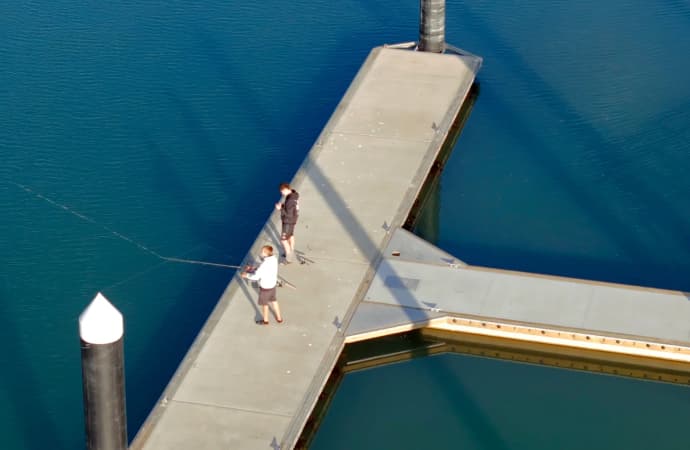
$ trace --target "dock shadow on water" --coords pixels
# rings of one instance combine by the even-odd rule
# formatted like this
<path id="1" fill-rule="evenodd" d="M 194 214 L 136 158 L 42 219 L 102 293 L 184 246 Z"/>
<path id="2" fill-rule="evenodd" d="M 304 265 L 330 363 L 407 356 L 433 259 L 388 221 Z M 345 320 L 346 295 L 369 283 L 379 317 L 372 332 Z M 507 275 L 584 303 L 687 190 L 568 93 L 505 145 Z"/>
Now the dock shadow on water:
<path id="1" fill-rule="evenodd" d="M 344 448 L 364 441 L 377 442 L 379 438 L 371 436 L 365 439 L 343 439 L 349 444 L 344 446 L 335 444 L 332 436 L 319 436 L 320 426 L 325 419 L 342 383 L 346 377 L 357 372 L 370 370 L 415 359 L 434 357 L 450 352 L 448 346 L 440 340 L 424 336 L 417 330 L 347 345 L 340 357 L 337 364 L 326 385 L 318 403 L 296 447 L 300 449 L 314 448 Z M 436 396 L 437 402 L 434 406 L 434 411 L 428 411 L 424 414 L 427 418 L 442 413 L 444 418 L 453 417 L 466 425 L 467 432 L 471 435 L 477 448 L 489 450 L 507 450 L 511 448 L 501 436 L 500 432 L 483 409 L 450 366 L 448 360 L 441 358 L 435 358 L 433 368 L 424 367 L 424 376 L 443 392 L 443 396 Z M 438 436 L 447 430 L 426 428 L 415 433 L 428 444 L 431 436 Z M 400 392 L 399 403 L 404 404 L 425 391 L 421 390 L 410 395 Z M 414 417 L 420 412 L 406 409 L 406 416 Z M 384 437 L 392 435 L 393 428 L 381 432 Z M 390 443 L 397 449 L 403 442 Z M 405 442 L 406 448 L 414 448 L 410 442 Z M 408 430 L 399 430 L 398 434 L 404 435 Z M 436 443 L 448 443 L 444 440 Z M 391 412 L 392 417 L 398 413 Z M 371 397 L 372 403 L 377 400 Z"/>
<path id="2" fill-rule="evenodd" d="M 687 415 L 685 404 L 689 391 L 690 369 L 684 364 L 639 358 L 618 358 L 613 362 L 605 352 L 572 349 L 565 354 L 547 344 L 517 342 L 500 338 L 457 334 L 445 331 L 421 329 L 347 345 L 326 385 L 309 428 L 302 437 L 298 448 L 353 448 L 368 444 L 380 446 L 382 441 L 396 448 L 434 448 L 448 443 L 480 449 L 555 448 L 568 439 L 567 448 L 585 448 L 599 441 L 614 443 L 620 438 L 607 433 L 611 425 L 606 416 L 617 409 L 616 397 L 625 404 L 634 405 L 636 401 L 625 400 L 642 387 L 641 404 L 671 394 L 680 396 L 674 406 L 680 409 L 666 413 L 674 422 L 683 423 Z M 629 411 L 626 420 L 647 422 L 650 430 L 665 418 L 654 424 L 655 411 Z M 540 416 L 545 421 L 553 420 L 554 429 L 547 433 L 530 432 L 523 427 L 541 423 Z M 665 444 L 676 443 L 671 448 L 683 448 L 682 428 L 672 427 L 676 430 L 665 437 Z M 592 427 L 592 436 L 568 438 L 568 433 Z M 634 436 L 651 441 L 658 439 L 643 430 L 629 430 Z M 604 414 L 593 411 L 599 401 L 607 401 Z M 616 388 L 611 398 L 601 399 L 602 394 L 612 387 Z M 338 437 L 354 427 L 361 432 Z M 524 415 L 514 419 L 509 417 L 519 411 Z M 648 448 L 644 443 L 634 448 Z M 412 401 L 417 408 L 409 408 Z M 377 385 L 383 377 L 385 383 Z"/>

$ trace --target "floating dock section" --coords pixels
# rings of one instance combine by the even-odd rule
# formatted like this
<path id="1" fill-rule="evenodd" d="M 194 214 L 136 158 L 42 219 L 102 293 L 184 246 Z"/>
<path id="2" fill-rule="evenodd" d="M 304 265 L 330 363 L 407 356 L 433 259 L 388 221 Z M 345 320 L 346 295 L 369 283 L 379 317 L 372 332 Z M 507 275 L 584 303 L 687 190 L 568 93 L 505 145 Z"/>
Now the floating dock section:
<path id="1" fill-rule="evenodd" d="M 439 54 L 380 47 L 372 50 L 291 184 L 300 192 L 301 211 L 296 233 L 297 247 L 306 263 L 281 266 L 280 275 L 297 288 L 281 288 L 278 293 L 285 323 L 257 326 L 256 286 L 234 277 L 159 401 L 132 444 L 131 449 L 159 450 L 184 449 L 288 449 L 294 446 L 345 343 L 345 335 L 355 310 L 383 267 L 397 270 L 385 262 L 384 252 L 395 231 L 405 222 L 424 182 L 474 82 L 482 60 L 472 55 Z M 264 243 L 279 248 L 277 214 L 271 216 L 249 252 L 255 257 Z"/>
<path id="2" fill-rule="evenodd" d="M 285 323 L 258 327 L 257 287 L 235 276 L 130 448 L 138 450 L 213 449 L 286 449 L 295 447 L 345 344 L 420 329 L 552 345 L 562 349 L 579 349 L 670 364 L 686 373 L 690 362 L 690 294 L 686 293 L 515 272 L 471 266 L 403 229 L 427 178 L 451 132 L 480 67 L 481 59 L 471 55 L 429 53 L 381 47 L 373 49 L 291 183 L 300 192 L 301 212 L 296 234 L 298 253 L 304 262 L 281 266 L 280 275 L 296 288 L 283 287 L 277 292 Z M 273 213 L 261 231 L 247 258 L 248 263 L 266 243 L 279 249 L 279 214 Z"/>
<path id="3" fill-rule="evenodd" d="M 395 231 L 378 266 L 376 275 L 348 327 L 346 341 L 350 343 L 420 328 L 426 328 L 613 353 L 686 364 L 690 362 L 690 300 L 688 293 L 468 266 L 460 260 L 403 229 Z"/>

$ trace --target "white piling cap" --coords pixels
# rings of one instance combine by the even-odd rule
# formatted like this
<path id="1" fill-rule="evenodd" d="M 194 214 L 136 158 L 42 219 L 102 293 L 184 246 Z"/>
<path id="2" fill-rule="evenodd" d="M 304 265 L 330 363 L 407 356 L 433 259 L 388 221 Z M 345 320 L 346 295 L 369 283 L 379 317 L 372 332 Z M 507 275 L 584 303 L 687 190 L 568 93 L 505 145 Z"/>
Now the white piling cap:
<path id="1" fill-rule="evenodd" d="M 80 336 L 83 341 L 93 344 L 106 344 L 115 342 L 123 336 L 123 317 L 121 313 L 99 292 L 94 299 L 82 313 L 79 318 L 79 324 Z"/>

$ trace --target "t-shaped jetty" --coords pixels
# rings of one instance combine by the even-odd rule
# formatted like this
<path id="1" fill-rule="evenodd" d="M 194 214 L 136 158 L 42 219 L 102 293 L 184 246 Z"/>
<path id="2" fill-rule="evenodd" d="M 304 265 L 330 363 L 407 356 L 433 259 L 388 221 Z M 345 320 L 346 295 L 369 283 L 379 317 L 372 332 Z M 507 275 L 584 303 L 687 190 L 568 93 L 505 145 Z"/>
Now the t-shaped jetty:
<path id="1" fill-rule="evenodd" d="M 471 267 L 402 229 L 454 126 L 481 64 L 481 58 L 467 54 L 432 53 L 379 46 L 371 52 L 291 183 L 300 194 L 300 217 L 295 234 L 301 263 L 281 266 L 280 275 L 295 288 L 283 287 L 277 292 L 285 323 L 258 327 L 257 287 L 235 275 L 131 447 L 138 450 L 241 449 L 294 448 L 346 342 L 353 342 L 422 327 L 599 350 L 687 363 L 690 359 L 690 300 L 682 293 Z M 265 243 L 279 250 L 279 214 L 273 213 L 260 232 L 246 260 L 254 258 Z"/>
<path id="2" fill-rule="evenodd" d="M 235 448 L 242 449 L 291 448 L 296 442 L 344 344 L 346 327 L 374 277 L 384 250 L 394 231 L 403 225 L 473 84 L 482 59 L 471 55 L 444 54 L 380 47 L 370 53 L 291 183 L 300 194 L 300 216 L 295 235 L 304 262 L 281 266 L 280 275 L 297 288 L 280 287 L 278 294 L 285 323 L 257 326 L 256 287 L 235 275 L 153 411 L 130 448 L 150 450 Z M 269 244 L 280 250 L 278 213 L 271 215 L 251 249 L 249 258 L 257 256 L 262 245 Z"/>

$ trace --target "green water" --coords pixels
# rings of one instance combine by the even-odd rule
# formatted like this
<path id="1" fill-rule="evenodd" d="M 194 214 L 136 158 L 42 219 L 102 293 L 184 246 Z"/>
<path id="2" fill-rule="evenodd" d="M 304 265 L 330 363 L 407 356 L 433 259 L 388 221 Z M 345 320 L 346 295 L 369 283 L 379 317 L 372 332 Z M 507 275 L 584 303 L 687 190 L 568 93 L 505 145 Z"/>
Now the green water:
<path id="1" fill-rule="evenodd" d="M 460 355 L 442 354 L 346 375 L 310 449 L 390 448 L 403 449 L 458 448 L 495 450 L 562 449 L 640 449 L 688 449 L 687 424 L 690 419 L 690 387 L 658 383 Z"/>

